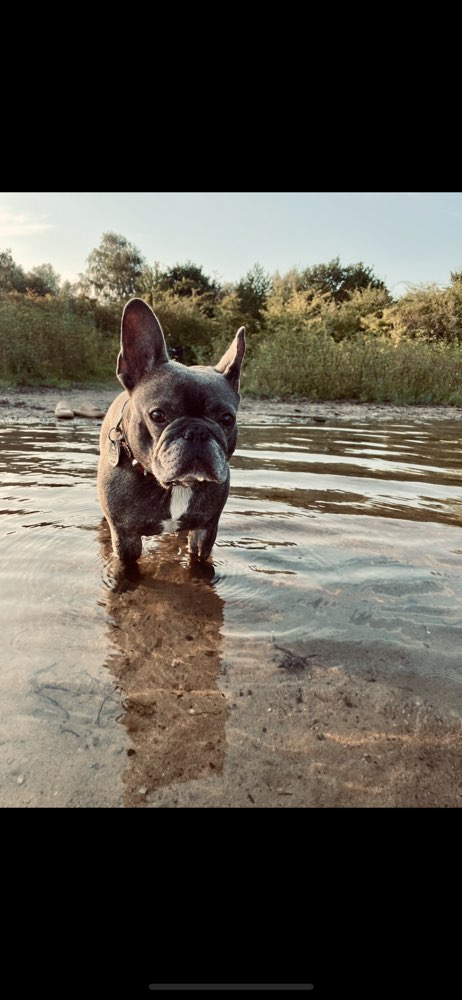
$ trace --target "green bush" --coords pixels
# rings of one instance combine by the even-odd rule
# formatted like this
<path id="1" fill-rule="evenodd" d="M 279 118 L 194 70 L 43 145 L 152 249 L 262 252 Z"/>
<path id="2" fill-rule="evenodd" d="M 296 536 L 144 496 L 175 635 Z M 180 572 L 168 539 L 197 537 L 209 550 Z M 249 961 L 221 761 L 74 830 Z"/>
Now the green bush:
<path id="1" fill-rule="evenodd" d="M 429 340 L 450 343 L 462 341 L 462 282 L 456 278 L 448 288 L 442 289 L 435 285 L 424 285 L 412 288 L 395 305 L 391 311 L 394 331 L 396 335 L 406 337 L 423 337 Z"/>
<path id="2" fill-rule="evenodd" d="M 90 314 L 79 315 L 66 301 L 52 297 L 39 297 L 11 293 L 0 297 L 0 376 L 5 380 L 21 383 L 42 381 L 47 382 L 65 379 L 80 381 L 89 377 L 107 377 L 100 350 L 100 338 Z"/>

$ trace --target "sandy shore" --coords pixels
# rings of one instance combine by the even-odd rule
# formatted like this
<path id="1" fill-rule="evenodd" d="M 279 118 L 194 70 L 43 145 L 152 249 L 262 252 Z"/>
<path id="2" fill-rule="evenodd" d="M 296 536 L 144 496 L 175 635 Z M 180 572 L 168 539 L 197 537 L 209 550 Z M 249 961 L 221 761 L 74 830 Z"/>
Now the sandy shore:
<path id="1" fill-rule="evenodd" d="M 240 423 L 249 423 L 255 420 L 263 425 L 288 420 L 293 421 L 298 418 L 304 421 L 310 419 L 329 422 L 404 421 L 421 422 L 443 420 L 462 420 L 462 408 L 446 406 L 401 406 L 389 403 L 380 404 L 337 401 L 320 402 L 298 397 L 283 399 L 276 398 L 256 399 L 244 396 L 240 404 L 239 419 Z M 120 390 L 116 382 L 113 388 L 60 390 L 48 388 L 18 389 L 0 389 L 0 423 L 8 423 L 19 420 L 27 423 L 55 421 L 54 410 L 57 402 L 61 399 L 68 401 L 71 408 L 79 409 L 83 402 L 91 401 L 105 411 Z M 91 419 L 75 417 L 75 421 Z"/>

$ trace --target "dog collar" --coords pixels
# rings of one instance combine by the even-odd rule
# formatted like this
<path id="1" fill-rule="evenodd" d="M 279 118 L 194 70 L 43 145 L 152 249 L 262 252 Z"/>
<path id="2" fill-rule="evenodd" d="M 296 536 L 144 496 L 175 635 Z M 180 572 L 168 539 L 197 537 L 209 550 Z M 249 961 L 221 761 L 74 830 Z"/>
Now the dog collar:
<path id="1" fill-rule="evenodd" d="M 133 457 L 133 454 L 129 446 L 125 436 L 121 437 L 120 442 L 131 462 L 132 467 L 139 473 L 145 477 L 151 476 L 155 478 L 151 472 L 143 467 L 143 466 L 137 459 Z"/>
<path id="2" fill-rule="evenodd" d="M 124 410 L 128 400 L 126 400 L 122 408 L 121 414 L 116 425 L 109 430 L 108 435 L 108 439 L 110 443 L 110 448 L 109 459 L 114 468 L 119 464 L 121 456 L 121 449 L 122 447 L 129 459 L 134 470 L 145 477 L 151 476 L 155 478 L 152 472 L 148 470 L 134 457 L 126 436 L 122 423 Z"/>

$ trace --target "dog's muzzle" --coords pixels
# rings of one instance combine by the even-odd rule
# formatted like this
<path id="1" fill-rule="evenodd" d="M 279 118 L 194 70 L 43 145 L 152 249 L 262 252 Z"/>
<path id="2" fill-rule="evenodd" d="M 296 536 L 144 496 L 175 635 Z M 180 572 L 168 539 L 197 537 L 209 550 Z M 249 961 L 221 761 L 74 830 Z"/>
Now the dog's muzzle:
<path id="1" fill-rule="evenodd" d="M 228 475 L 227 454 L 228 443 L 222 428 L 213 421 L 206 418 L 198 419 L 178 418 L 166 427 L 160 437 L 154 453 L 153 471 L 158 464 L 159 468 L 153 473 L 165 482 L 192 480 L 224 482 Z"/>

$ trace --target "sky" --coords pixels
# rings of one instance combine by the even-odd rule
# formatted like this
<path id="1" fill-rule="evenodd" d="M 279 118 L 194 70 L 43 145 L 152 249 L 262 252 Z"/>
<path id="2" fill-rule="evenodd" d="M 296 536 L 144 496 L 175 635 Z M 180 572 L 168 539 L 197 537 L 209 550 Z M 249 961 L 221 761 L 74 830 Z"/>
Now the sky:
<path id="1" fill-rule="evenodd" d="M 257 261 L 271 274 L 328 262 L 338 256 L 344 266 L 361 261 L 372 269 L 396 297 L 404 293 L 408 285 L 434 282 L 442 286 L 449 284 L 451 271 L 462 270 L 462 193 L 436 192 L 298 192 L 164 193 L 160 192 L 84 193 L 0 193 L 0 250 L 11 249 L 14 260 L 26 270 L 43 263 L 51 263 L 63 280 L 73 281 L 85 268 L 87 255 L 99 244 L 103 232 L 110 230 L 122 234 L 137 247 L 149 263 L 159 262 L 163 268 L 190 260 L 208 275 L 222 282 L 239 280 Z"/>

